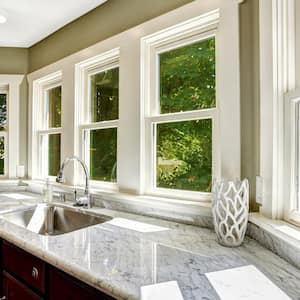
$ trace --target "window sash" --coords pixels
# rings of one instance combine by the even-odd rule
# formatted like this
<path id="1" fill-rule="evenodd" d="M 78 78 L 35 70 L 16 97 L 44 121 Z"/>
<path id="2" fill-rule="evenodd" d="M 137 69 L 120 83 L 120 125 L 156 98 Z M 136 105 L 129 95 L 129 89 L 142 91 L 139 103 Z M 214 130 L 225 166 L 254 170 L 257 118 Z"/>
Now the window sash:
<path id="1" fill-rule="evenodd" d="M 97 122 L 89 124 L 85 124 L 80 126 L 80 131 L 81 141 L 83 141 L 81 144 L 81 156 L 88 167 L 90 173 L 90 170 L 90 131 L 93 130 L 102 130 L 107 129 L 114 128 L 118 129 L 119 120 L 113 120 L 111 121 L 107 121 Z M 111 182 L 99 180 L 90 180 L 90 182 L 91 186 L 104 188 L 112 190 L 116 190 L 118 185 L 118 175 L 117 177 L 117 181 L 115 182 Z M 81 182 L 84 178 L 83 175 L 85 175 L 81 172 L 78 177 L 79 178 Z M 80 172 L 77 168 L 76 170 L 77 174 Z"/>
<path id="2" fill-rule="evenodd" d="M 38 131 L 37 135 L 38 139 L 38 145 L 39 149 L 38 156 L 38 177 L 41 179 L 49 178 L 54 181 L 56 177 L 54 176 L 49 175 L 48 170 L 49 172 L 49 144 L 48 146 L 49 140 L 49 136 L 55 134 L 60 134 L 61 139 L 62 137 L 62 129 L 60 128 L 52 128 L 54 129 L 42 130 Z M 60 164 L 62 160 L 62 157 L 60 157 Z"/>
<path id="3" fill-rule="evenodd" d="M 167 114 L 146 118 L 146 132 L 149 132 L 146 144 L 146 149 L 148 149 L 146 164 L 147 164 L 147 170 L 149 170 L 147 178 L 146 193 L 152 195 L 167 196 L 198 201 L 209 201 L 211 198 L 211 193 L 205 192 L 200 192 L 185 190 L 172 189 L 157 187 L 156 184 L 156 137 L 155 128 L 156 124 L 187 121 L 212 119 L 212 178 L 214 178 L 216 173 L 216 163 L 217 149 L 218 145 L 216 132 L 217 120 L 217 108 L 200 111 L 193 111 L 170 114 Z"/>

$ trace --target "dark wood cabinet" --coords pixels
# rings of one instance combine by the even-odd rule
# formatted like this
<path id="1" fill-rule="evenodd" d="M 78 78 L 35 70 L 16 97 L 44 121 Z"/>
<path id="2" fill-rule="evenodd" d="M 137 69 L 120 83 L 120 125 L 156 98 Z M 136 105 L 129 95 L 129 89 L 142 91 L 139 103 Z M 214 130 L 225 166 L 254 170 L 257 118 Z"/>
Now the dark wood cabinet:
<path id="1" fill-rule="evenodd" d="M 114 300 L 111 297 L 106 295 L 95 289 L 85 284 L 54 268 L 50 267 L 49 270 L 49 300 L 55 300 L 59 299 L 70 300 Z"/>
<path id="2" fill-rule="evenodd" d="M 3 288 L 2 286 L 3 291 L 3 295 L 0 297 L 4 296 L 6 300 L 42 300 L 42 298 L 36 294 L 30 289 L 25 285 L 20 282 L 8 273 L 5 271 L 3 271 Z"/>
<path id="3" fill-rule="evenodd" d="M 3 268 L 7 271 L 23 281 L 31 287 L 39 292 L 44 293 L 45 291 L 45 262 L 26 252 L 15 246 L 10 243 L 3 241 L 2 250 L 3 259 L 2 260 L 3 264 Z"/>
<path id="4" fill-rule="evenodd" d="M 2 245 L 0 248 L 2 251 L 2 257 L 1 261 L 2 269 L 2 292 L 0 295 L 0 300 L 4 295 L 6 300 L 40 300 L 44 299 L 51 300 L 113 300 L 115 299 L 98 290 L 53 267 L 36 257 L 6 241 L 2 241 Z"/>

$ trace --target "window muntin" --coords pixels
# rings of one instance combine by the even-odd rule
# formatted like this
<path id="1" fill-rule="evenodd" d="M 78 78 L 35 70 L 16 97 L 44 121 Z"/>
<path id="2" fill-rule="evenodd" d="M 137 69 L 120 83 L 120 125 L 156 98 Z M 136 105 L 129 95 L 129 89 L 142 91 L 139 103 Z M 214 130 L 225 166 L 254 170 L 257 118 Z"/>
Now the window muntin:
<path id="1" fill-rule="evenodd" d="M 84 119 L 89 120 L 87 124 L 82 125 L 84 131 L 83 135 L 84 141 L 83 157 L 89 167 L 91 180 L 97 182 L 101 181 L 114 184 L 117 180 L 117 132 L 119 113 L 119 68 L 114 64 L 109 68 L 101 69 L 101 66 L 98 72 L 94 70 L 88 75 L 88 97 L 87 108 L 88 116 Z"/>
<path id="2" fill-rule="evenodd" d="M 163 45 L 156 50 L 157 67 L 156 78 L 152 77 L 152 86 L 156 87 L 158 99 L 151 97 L 150 107 L 154 108 L 146 120 L 149 135 L 151 139 L 150 144 L 152 149 L 150 153 L 151 164 L 150 168 L 151 176 L 151 187 L 147 190 L 151 193 L 167 195 L 182 195 L 194 198 L 194 193 L 201 193 L 206 200 L 211 188 L 213 170 L 215 135 L 215 128 L 214 123 L 217 115 L 216 84 L 215 35 L 208 34 L 200 37 L 196 37 L 188 42 L 174 43 L 173 47 L 169 44 Z"/>

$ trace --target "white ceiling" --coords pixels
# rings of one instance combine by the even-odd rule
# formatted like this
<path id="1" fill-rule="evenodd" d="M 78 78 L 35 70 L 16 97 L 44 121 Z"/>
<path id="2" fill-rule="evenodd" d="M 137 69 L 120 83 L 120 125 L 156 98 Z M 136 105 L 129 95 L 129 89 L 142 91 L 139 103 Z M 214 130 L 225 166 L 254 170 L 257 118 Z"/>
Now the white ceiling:
<path id="1" fill-rule="evenodd" d="M 29 47 L 57 30 L 63 26 L 79 17 L 98 6 L 107 1 L 108 0 L 0 0 L 0 15 L 4 15 L 7 19 L 6 23 L 0 25 L 0 47 Z"/>

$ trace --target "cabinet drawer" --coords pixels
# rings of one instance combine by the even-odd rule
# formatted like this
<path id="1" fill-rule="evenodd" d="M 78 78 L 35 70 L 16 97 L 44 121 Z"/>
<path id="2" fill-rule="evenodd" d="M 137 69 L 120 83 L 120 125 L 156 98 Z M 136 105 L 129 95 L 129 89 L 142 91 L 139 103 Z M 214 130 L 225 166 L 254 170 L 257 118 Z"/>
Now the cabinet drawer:
<path id="1" fill-rule="evenodd" d="M 2 250 L 3 260 L 3 268 L 13 274 L 17 277 L 22 281 L 39 291 L 43 293 L 45 292 L 45 263 L 39 259 L 22 250 L 11 244 L 3 240 Z"/>
<path id="2" fill-rule="evenodd" d="M 6 272 L 4 270 L 3 275 L 3 294 L 7 300 L 42 300 L 42 298 L 37 295 L 28 288 Z"/>

